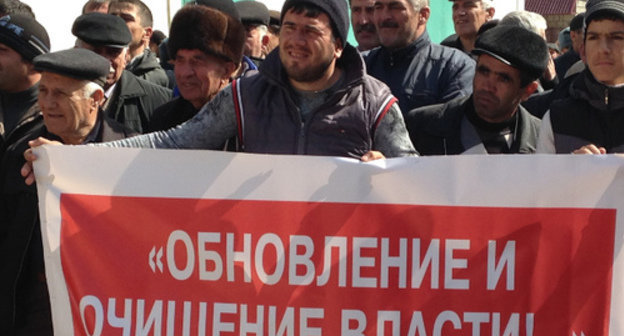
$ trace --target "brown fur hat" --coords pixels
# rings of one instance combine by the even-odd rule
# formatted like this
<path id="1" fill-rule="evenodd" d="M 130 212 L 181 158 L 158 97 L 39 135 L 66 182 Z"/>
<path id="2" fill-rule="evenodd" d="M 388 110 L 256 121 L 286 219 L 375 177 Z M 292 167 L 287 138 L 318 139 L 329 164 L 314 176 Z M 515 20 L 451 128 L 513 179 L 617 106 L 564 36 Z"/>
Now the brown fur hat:
<path id="1" fill-rule="evenodd" d="M 209 7 L 198 5 L 187 5 L 178 11 L 172 20 L 169 39 L 167 44 L 169 53 L 174 60 L 178 49 L 198 49 L 210 55 L 232 62 L 237 66 L 240 64 L 243 54 L 243 48 L 246 37 L 246 32 L 244 27 L 241 22 L 224 13 Z"/>

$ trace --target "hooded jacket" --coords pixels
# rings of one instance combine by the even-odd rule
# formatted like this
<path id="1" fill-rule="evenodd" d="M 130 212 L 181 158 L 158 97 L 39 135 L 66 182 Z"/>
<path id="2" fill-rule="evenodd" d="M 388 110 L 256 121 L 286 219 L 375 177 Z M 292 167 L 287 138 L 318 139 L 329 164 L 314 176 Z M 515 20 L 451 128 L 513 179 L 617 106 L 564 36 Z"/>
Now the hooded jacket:
<path id="1" fill-rule="evenodd" d="M 149 49 L 145 49 L 142 55 L 138 56 L 127 65 L 126 69 L 138 77 L 155 84 L 165 87 L 169 87 L 169 79 L 166 72 L 161 66 L 157 57 Z"/>

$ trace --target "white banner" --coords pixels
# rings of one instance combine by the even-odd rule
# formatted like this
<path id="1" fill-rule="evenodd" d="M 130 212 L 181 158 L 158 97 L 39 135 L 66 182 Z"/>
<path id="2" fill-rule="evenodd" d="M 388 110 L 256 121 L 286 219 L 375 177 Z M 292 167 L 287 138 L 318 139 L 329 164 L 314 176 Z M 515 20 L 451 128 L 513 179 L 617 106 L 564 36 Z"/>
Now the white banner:
<path id="1" fill-rule="evenodd" d="M 624 335 L 623 259 L 621 254 L 623 227 L 624 158 L 616 156 L 466 156 L 393 159 L 367 163 L 341 158 L 239 154 L 188 150 L 148 150 L 58 146 L 37 148 L 36 170 L 47 276 L 52 302 L 55 333 L 61 335 L 249 335 L 607 335 Z"/>

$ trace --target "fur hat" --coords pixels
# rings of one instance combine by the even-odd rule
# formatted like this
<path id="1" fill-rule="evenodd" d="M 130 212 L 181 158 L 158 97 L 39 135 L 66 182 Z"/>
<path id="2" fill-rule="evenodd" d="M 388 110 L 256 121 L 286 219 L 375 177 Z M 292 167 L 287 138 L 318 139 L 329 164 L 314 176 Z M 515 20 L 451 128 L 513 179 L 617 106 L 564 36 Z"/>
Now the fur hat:
<path id="1" fill-rule="evenodd" d="M 215 9 L 200 5 L 187 5 L 177 12 L 172 21 L 170 31 L 170 35 L 167 44 L 170 57 L 174 59 L 179 49 L 197 49 L 209 54 L 231 62 L 238 66 L 241 61 L 243 53 L 243 47 L 246 37 L 246 32 L 244 27 L 241 22 L 226 14 Z"/>
<path id="2" fill-rule="evenodd" d="M 343 46 L 346 46 L 349 29 L 349 23 L 348 6 L 345 0 L 286 0 L 282 8 L 280 21 L 283 22 L 284 16 L 289 9 L 298 4 L 304 3 L 311 4 L 321 9 L 330 19 L 332 27 L 338 33 L 337 37 L 341 39 Z"/>
<path id="3" fill-rule="evenodd" d="M 213 8 L 217 10 L 227 14 L 231 16 L 236 20 L 240 21 L 240 16 L 238 10 L 235 5 L 235 3 L 231 0 L 195 0 L 195 4 Z"/>
<path id="4" fill-rule="evenodd" d="M 6 45 L 17 52 L 26 60 L 31 61 L 36 56 L 50 52 L 50 44 L 49 37 L 44 27 L 33 18 L 22 14 L 11 14 L 0 18 L 0 42 Z"/>
<path id="5" fill-rule="evenodd" d="M 540 36 L 522 27 L 507 25 L 498 25 L 479 36 L 475 43 L 475 49 L 471 52 L 476 55 L 486 54 L 493 57 L 506 64 L 516 68 L 535 79 L 539 78 L 544 73 L 549 61 L 549 52 L 545 40 Z"/>

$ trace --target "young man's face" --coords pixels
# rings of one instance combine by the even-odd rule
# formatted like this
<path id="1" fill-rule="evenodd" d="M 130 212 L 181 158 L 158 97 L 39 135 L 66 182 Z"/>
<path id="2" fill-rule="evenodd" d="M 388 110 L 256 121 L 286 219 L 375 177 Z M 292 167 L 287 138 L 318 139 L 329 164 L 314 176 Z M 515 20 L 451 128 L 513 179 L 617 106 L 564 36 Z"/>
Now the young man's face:
<path id="1" fill-rule="evenodd" d="M 473 103 L 475 108 L 475 112 L 483 119 L 489 122 L 501 122 L 510 118 L 515 112 L 519 104 L 524 100 L 532 93 L 532 89 L 525 87 L 521 87 L 521 78 L 519 70 L 502 62 L 495 58 L 486 54 L 479 56 L 473 82 Z"/>
<path id="2" fill-rule="evenodd" d="M 342 54 L 342 46 L 339 38 L 333 36 L 329 17 L 324 12 L 315 18 L 308 17 L 303 13 L 295 13 L 291 8 L 284 16 L 280 33 L 280 45 L 279 52 L 281 61 L 291 81 L 302 83 L 312 83 L 332 75 L 336 61 Z"/>
<path id="3" fill-rule="evenodd" d="M 132 36 L 132 40 L 129 46 L 130 50 L 139 50 L 143 53 L 143 49 L 149 40 L 151 33 L 151 28 L 148 30 L 144 27 L 138 12 L 138 8 L 131 4 L 117 4 L 112 2 L 107 13 L 118 16 L 124 20 L 130 31 Z"/>
<path id="4" fill-rule="evenodd" d="M 607 85 L 615 85 L 624 84 L 624 22 L 619 20 L 611 20 L 605 19 L 591 21 L 587 29 L 585 40 L 585 53 L 587 65 L 595 78 L 599 81 Z"/>

